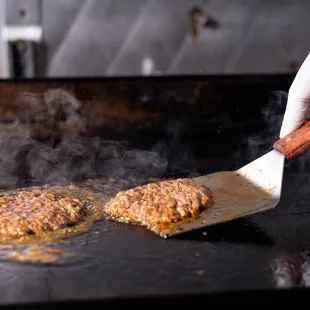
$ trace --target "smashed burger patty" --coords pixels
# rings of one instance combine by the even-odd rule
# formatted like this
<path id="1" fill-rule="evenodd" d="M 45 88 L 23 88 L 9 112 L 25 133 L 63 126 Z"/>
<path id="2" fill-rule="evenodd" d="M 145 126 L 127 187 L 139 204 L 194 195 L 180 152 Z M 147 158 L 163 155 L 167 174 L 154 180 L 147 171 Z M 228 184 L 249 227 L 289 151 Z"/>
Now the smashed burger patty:
<path id="1" fill-rule="evenodd" d="M 0 235 L 10 237 L 19 237 L 47 232 L 67 227 L 76 223 L 83 219 L 86 214 L 86 207 L 79 199 L 65 198 L 53 192 L 46 192 L 42 193 L 38 191 L 22 191 L 16 195 L 7 197 L 5 196 L 0 197 Z"/>
<path id="2" fill-rule="evenodd" d="M 124 222 L 142 225 L 154 230 L 160 224 L 168 224 L 177 222 L 194 217 L 211 205 L 213 201 L 211 189 L 196 183 L 190 179 L 185 178 L 183 179 L 178 179 L 149 184 L 141 186 L 125 191 L 120 192 L 105 205 L 105 212 L 113 218 L 119 221 Z"/>

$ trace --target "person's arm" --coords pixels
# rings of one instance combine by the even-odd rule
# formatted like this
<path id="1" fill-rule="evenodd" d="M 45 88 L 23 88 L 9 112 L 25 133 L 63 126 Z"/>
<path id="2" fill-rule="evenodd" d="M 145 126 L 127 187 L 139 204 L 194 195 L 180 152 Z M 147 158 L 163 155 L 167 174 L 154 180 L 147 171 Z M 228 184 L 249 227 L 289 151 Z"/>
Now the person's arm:
<path id="1" fill-rule="evenodd" d="M 280 133 L 280 138 L 284 137 L 297 129 L 304 123 L 304 121 L 310 117 L 310 57 L 310 53 L 309 53 L 299 70 L 289 90 L 287 104 Z"/>

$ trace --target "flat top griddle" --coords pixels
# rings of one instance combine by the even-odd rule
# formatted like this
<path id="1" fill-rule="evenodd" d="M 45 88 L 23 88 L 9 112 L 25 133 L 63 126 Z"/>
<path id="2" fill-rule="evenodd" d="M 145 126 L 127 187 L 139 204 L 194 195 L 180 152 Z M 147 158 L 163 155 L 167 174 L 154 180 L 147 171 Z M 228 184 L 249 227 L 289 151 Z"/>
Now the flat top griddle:
<path id="1" fill-rule="evenodd" d="M 271 212 L 198 231 L 175 238 L 166 240 L 141 227 L 122 224 L 104 220 L 95 224 L 91 232 L 70 238 L 72 244 L 61 244 L 62 248 L 77 254 L 75 262 L 55 266 L 26 265 L 5 261 L 0 262 L 0 303 L 46 302 L 68 300 L 86 300 L 147 296 L 162 296 L 267 289 L 277 289 L 284 286 L 291 288 L 306 287 L 310 285 L 309 275 L 310 257 L 310 220 L 308 204 L 310 197 L 310 191 L 307 185 L 310 179 L 310 174 L 306 167 L 310 156 L 306 153 L 296 160 L 286 163 L 281 203 Z M 129 98 L 129 106 L 135 111 L 144 104 L 144 110 L 157 111 L 160 116 L 152 122 L 124 124 L 119 119 L 117 124 L 90 130 L 84 136 L 90 140 L 94 138 L 104 141 L 125 141 L 128 149 L 157 152 L 168 161 L 162 174 L 155 173 L 154 178 L 179 177 L 222 170 L 235 169 L 261 155 L 271 148 L 285 107 L 285 96 L 283 92 L 272 94 L 274 90 L 286 91 L 292 76 L 255 77 L 210 77 L 158 79 L 72 81 L 0 82 L 0 94 L 8 85 L 19 92 L 26 88 L 34 91 L 64 85 L 75 89 L 77 96 L 83 92 L 79 91 L 83 86 L 91 94 L 101 87 L 106 93 Z M 140 175 L 130 174 L 130 186 L 147 182 L 152 175 L 144 174 L 140 171 Z M 106 183 L 114 188 L 123 187 L 126 173 Z M 187 156 L 178 161 L 174 160 L 174 148 L 183 149 Z M 200 115 L 209 112 L 208 122 Z M 191 113 L 181 113 L 191 105 Z M 160 96 L 155 97 L 160 84 Z M 103 102 L 103 109 L 108 109 L 108 104 Z M 135 170 L 135 160 L 129 170 Z M 161 148 L 154 148 L 160 140 Z M 203 140 L 207 132 L 209 140 Z M 198 83 L 203 86 L 197 91 Z M 145 104 L 147 95 L 149 103 Z M 175 110 L 167 109 L 168 105 Z M 180 91 L 180 83 L 184 89 Z"/>
<path id="2" fill-rule="evenodd" d="M 212 292 L 219 292 L 235 290 L 268 289 L 275 288 L 281 282 L 279 277 L 286 277 L 287 286 L 295 287 L 299 286 L 299 277 L 306 274 L 306 270 L 302 270 L 302 266 L 306 267 L 310 240 L 307 202 L 310 196 L 300 189 L 300 184 L 309 181 L 309 177 L 286 173 L 283 199 L 276 210 L 264 215 L 260 215 L 210 228 L 206 231 L 199 231 L 183 237 L 165 240 L 147 231 L 143 228 L 103 221 L 95 225 L 92 233 L 72 238 L 73 244 L 61 247 L 77 254 L 75 262 L 54 267 L 24 265 L 8 262 L 1 263 L 0 278 L 1 276 L 0 295 L 2 302 L 29 301 L 53 301 L 71 299 L 94 299 L 112 297 L 167 295 Z M 297 201 L 288 194 L 291 190 L 301 199 Z M 95 235 L 94 231 L 100 231 L 101 235 Z M 276 277 L 282 268 L 281 275 Z"/>

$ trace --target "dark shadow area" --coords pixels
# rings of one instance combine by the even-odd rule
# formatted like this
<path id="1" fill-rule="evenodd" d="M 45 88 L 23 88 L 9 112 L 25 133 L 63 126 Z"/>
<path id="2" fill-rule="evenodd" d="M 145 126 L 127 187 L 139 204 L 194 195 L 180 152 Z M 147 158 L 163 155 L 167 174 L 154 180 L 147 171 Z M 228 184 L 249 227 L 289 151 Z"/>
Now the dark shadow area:
<path id="1" fill-rule="evenodd" d="M 275 243 L 260 227 L 249 220 L 249 219 L 242 218 L 233 221 L 212 226 L 200 229 L 196 231 L 191 232 L 176 236 L 174 238 L 182 240 L 190 240 L 200 242 L 227 242 L 237 244 L 251 244 L 268 245 L 272 245 Z"/>
<path id="2" fill-rule="evenodd" d="M 113 307 L 113 309 L 122 309 L 130 307 L 135 307 L 135 309 L 145 309 L 151 305 L 154 307 L 161 307 L 165 304 L 165 307 L 192 307 L 197 304 L 216 305 L 224 304 L 225 305 L 237 304 L 244 305 L 259 305 L 266 304 L 282 305 L 287 304 L 292 305 L 296 305 L 296 301 L 301 302 L 301 301 L 308 302 L 310 289 L 277 290 L 273 290 L 247 290 L 243 292 L 235 292 L 200 294 L 194 294 L 188 295 L 186 294 L 174 296 L 160 296 L 156 297 L 152 296 L 142 298 L 138 297 L 135 298 L 131 297 L 115 299 L 107 299 L 88 301 L 84 300 L 78 301 L 80 302 L 69 301 L 42 303 L 32 303 L 13 306 L 3 306 L 2 309 L 26 309 L 54 309 L 60 307 L 73 307 L 95 309 L 102 309 L 105 307 Z"/>

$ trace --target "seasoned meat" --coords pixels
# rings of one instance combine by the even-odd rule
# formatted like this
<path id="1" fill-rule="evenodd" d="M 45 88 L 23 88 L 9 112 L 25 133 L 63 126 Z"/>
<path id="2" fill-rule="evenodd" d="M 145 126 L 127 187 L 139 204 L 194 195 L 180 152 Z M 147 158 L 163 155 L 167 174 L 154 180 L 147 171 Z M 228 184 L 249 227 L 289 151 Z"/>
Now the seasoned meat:
<path id="1" fill-rule="evenodd" d="M 38 191 L 22 191 L 16 195 L 0 197 L 0 236 L 9 237 L 19 237 L 33 234 L 37 234 L 57 230 L 74 224 L 82 220 L 86 213 L 86 206 L 80 201 L 81 200 L 63 197 L 53 192 L 46 192 L 42 193 Z"/>
<path id="2" fill-rule="evenodd" d="M 113 218 L 123 222 L 128 222 L 145 226 L 153 230 L 160 224 L 170 224 L 191 218 L 197 216 L 203 210 L 210 206 L 213 202 L 211 190 L 204 186 L 197 184 L 192 179 L 179 179 L 152 183 L 134 188 L 129 190 L 120 192 L 105 205 L 105 212 Z"/>

